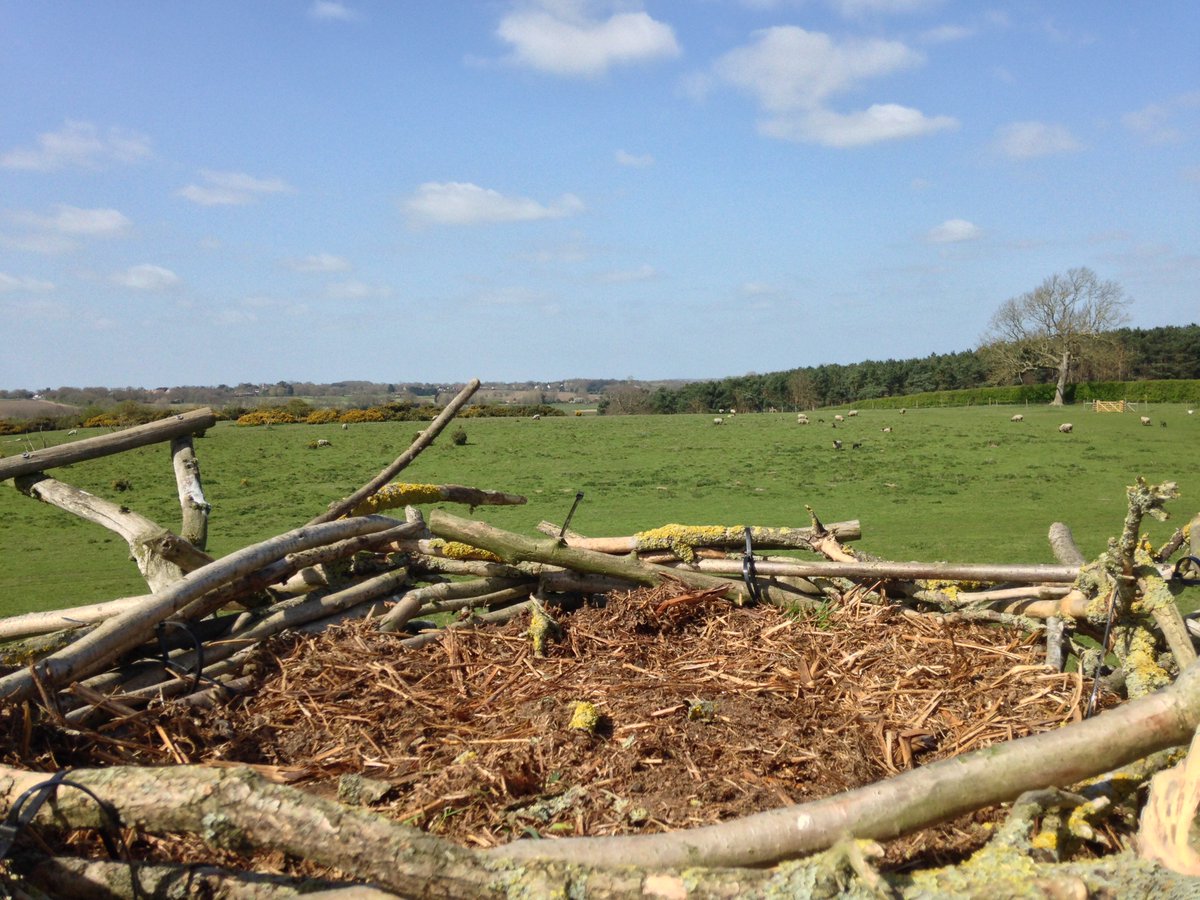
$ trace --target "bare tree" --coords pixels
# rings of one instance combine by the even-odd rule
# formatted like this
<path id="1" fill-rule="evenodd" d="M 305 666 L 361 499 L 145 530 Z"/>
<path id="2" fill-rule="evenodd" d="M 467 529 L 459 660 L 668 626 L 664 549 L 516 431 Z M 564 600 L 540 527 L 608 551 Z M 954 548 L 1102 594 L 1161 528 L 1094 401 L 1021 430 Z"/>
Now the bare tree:
<path id="1" fill-rule="evenodd" d="M 1053 274 L 1034 290 L 1005 301 L 993 316 L 981 340 L 981 347 L 989 357 L 995 377 L 1008 381 L 1032 371 L 1048 370 L 1057 372 L 1056 391 L 1052 405 L 1063 405 L 1066 386 L 1076 365 L 1087 357 L 1103 352 L 1109 345 L 1104 335 L 1128 321 L 1123 309 L 1129 304 L 1120 285 L 1113 281 L 1101 281 L 1089 268 L 1073 268 L 1065 274 Z"/>

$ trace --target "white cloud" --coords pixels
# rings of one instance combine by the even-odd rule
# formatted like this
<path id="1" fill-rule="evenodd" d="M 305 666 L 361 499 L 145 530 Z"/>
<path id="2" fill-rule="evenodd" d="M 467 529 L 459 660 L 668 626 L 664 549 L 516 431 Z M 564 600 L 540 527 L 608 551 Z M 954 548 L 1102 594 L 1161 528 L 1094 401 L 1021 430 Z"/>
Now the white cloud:
<path id="1" fill-rule="evenodd" d="M 166 268 L 151 264 L 138 264 L 112 276 L 112 281 L 121 286 L 134 290 L 153 292 L 168 290 L 180 284 L 181 280 L 178 275 Z"/>
<path id="2" fill-rule="evenodd" d="M 12 217 L 13 221 L 30 229 L 32 233 L 11 243 L 23 242 L 26 249 L 41 249 L 47 252 L 61 251 L 72 247 L 69 237 L 114 237 L 126 233 L 132 226 L 131 220 L 118 210 L 106 208 L 86 209 L 59 203 L 50 215 L 43 215 L 30 212 L 17 213 Z"/>
<path id="3" fill-rule="evenodd" d="M 732 50 L 718 60 L 714 69 L 721 79 L 754 95 L 767 117 L 759 123 L 760 132 L 771 137 L 838 147 L 848 147 L 933 133 L 958 127 L 957 120 L 947 116 L 927 116 L 921 111 L 896 104 L 874 104 L 862 111 L 843 113 L 828 108 L 831 98 L 860 86 L 862 82 L 923 64 L 925 56 L 900 42 L 878 39 L 836 42 L 828 35 L 791 26 L 780 26 L 757 31 L 753 43 Z"/>
<path id="4" fill-rule="evenodd" d="M 103 132 L 92 123 L 79 121 L 67 121 L 60 130 L 39 134 L 35 147 L 19 148 L 0 154 L 0 167 L 36 171 L 54 171 L 65 168 L 97 169 L 113 163 L 135 163 L 151 156 L 150 139 L 138 132 L 112 127 Z"/>
<path id="5" fill-rule="evenodd" d="M 844 114 L 825 109 L 814 110 L 801 117 L 777 117 L 760 124 L 760 131 L 767 136 L 840 148 L 868 145 L 882 141 L 915 137 L 957 128 L 957 120 L 946 116 L 926 116 L 918 110 L 894 104 L 874 104 L 865 110 Z"/>
<path id="6" fill-rule="evenodd" d="M 1058 124 L 1033 121 L 1011 123 L 998 129 L 994 145 L 997 151 L 1013 160 L 1023 160 L 1078 151 L 1082 146 L 1066 127 Z"/>
<path id="7" fill-rule="evenodd" d="M 509 196 L 471 183 L 453 182 L 428 182 L 419 186 L 417 190 L 404 204 L 412 220 L 443 224 L 472 224 L 529 221 L 561 218 L 577 214 L 585 208 L 582 201 L 573 194 L 565 194 L 548 206 L 531 199 L 517 196 Z"/>
<path id="8" fill-rule="evenodd" d="M 659 271 L 653 266 L 646 263 L 634 269 L 610 271 L 602 274 L 597 279 L 603 284 L 618 284 L 643 282 L 653 280 L 659 277 Z"/>
<path id="9" fill-rule="evenodd" d="M 1127 129 L 1140 135 L 1151 143 L 1161 144 L 1178 142 L 1183 137 L 1173 122 L 1180 112 L 1200 108 L 1200 90 L 1183 94 L 1161 103 L 1151 103 L 1139 110 L 1123 115 L 1121 120 Z"/>
<path id="10" fill-rule="evenodd" d="M 954 243 L 979 239 L 982 235 L 982 230 L 976 225 L 964 219 L 950 219 L 931 229 L 926 236 L 926 240 L 932 243 Z"/>
<path id="11" fill-rule="evenodd" d="M 604 20 L 590 15 L 583 0 L 543 0 L 523 4 L 503 17 L 496 34 L 513 48 L 510 58 L 512 62 L 555 75 L 580 76 L 599 76 L 614 66 L 679 56 L 680 50 L 673 29 L 643 12 L 616 12 Z"/>
<path id="12" fill-rule="evenodd" d="M 25 293 L 46 293 L 54 290 L 55 286 L 52 282 L 25 276 L 14 276 L 0 271 L 0 293 L 20 292 Z"/>
<path id="13" fill-rule="evenodd" d="M 639 168 L 652 166 L 655 162 L 654 157 L 650 154 L 632 154 L 622 149 L 616 150 L 615 159 L 618 164 L 623 166 Z"/>
<path id="14" fill-rule="evenodd" d="M 200 174 L 204 183 L 200 185 L 191 184 L 178 191 L 179 195 L 200 205 L 206 206 L 229 205 L 245 205 L 255 202 L 261 195 L 295 192 L 293 188 L 283 180 L 275 178 L 265 179 L 256 178 L 245 173 L 202 170 Z"/>
<path id="15" fill-rule="evenodd" d="M 750 281 L 743 284 L 740 289 L 740 293 L 748 297 L 762 297 L 774 295 L 779 293 L 779 289 L 774 285 L 764 282 Z"/>
<path id="16" fill-rule="evenodd" d="M 332 0 L 316 0 L 309 7 L 308 14 L 311 18 L 321 21 L 356 21 L 360 15 L 343 3 Z"/>
<path id="17" fill-rule="evenodd" d="M 287 264 L 295 271 L 305 273 L 327 273 L 348 271 L 351 267 L 349 262 L 342 257 L 326 253 L 321 253 L 292 260 Z"/>
<path id="18" fill-rule="evenodd" d="M 104 208 L 86 209 L 65 205 L 58 205 L 56 214 L 47 222 L 53 229 L 63 234 L 94 236 L 113 236 L 125 233 L 133 224 L 126 216 L 117 210 Z"/>

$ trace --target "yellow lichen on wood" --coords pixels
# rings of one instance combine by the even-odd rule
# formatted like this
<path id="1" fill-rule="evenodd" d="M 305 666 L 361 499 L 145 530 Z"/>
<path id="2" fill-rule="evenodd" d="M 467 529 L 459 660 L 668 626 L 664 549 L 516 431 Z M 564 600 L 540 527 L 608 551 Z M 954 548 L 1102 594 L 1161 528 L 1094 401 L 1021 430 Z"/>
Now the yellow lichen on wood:
<path id="1" fill-rule="evenodd" d="M 1125 672 L 1128 696 L 1131 700 L 1143 696 L 1171 683 L 1171 676 L 1159 663 L 1157 657 L 1157 637 L 1145 627 L 1138 625 L 1133 627 L 1117 629 L 1116 638 L 1117 647 L 1124 647 L 1122 667 Z"/>
<path id="2" fill-rule="evenodd" d="M 540 604 L 535 602 L 532 608 L 530 624 L 528 631 L 535 657 L 544 657 L 548 643 L 559 636 L 561 630 L 557 622 L 542 608 Z"/>
<path id="3" fill-rule="evenodd" d="M 447 541 L 435 538 L 429 541 L 429 546 L 432 551 L 446 558 L 465 560 L 478 560 L 494 562 L 504 562 L 499 556 L 493 553 L 464 543 L 453 541 Z"/>
<path id="4" fill-rule="evenodd" d="M 744 527 L 706 526 L 691 526 L 676 524 L 669 524 L 633 535 L 636 551 L 669 550 L 682 560 L 690 562 L 695 560 L 695 547 L 721 545 L 739 540 L 744 534 Z"/>
<path id="5" fill-rule="evenodd" d="M 409 505 L 436 502 L 444 498 L 441 485 L 412 483 L 395 483 L 386 486 L 365 499 L 352 509 L 350 514 L 354 516 L 372 515 L 387 510 Z"/>

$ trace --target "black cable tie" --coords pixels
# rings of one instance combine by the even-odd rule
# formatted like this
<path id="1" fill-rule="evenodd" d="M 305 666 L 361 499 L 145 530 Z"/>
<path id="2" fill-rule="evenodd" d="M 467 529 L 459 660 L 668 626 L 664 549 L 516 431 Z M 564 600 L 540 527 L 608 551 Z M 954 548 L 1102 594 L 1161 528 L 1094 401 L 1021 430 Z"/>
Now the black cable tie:
<path id="1" fill-rule="evenodd" d="M 584 492 L 580 491 L 576 493 L 574 502 L 567 516 L 562 525 L 558 539 L 561 542 L 564 538 L 571 520 L 584 496 Z"/>
<path id="2" fill-rule="evenodd" d="M 1192 586 L 1200 584 L 1200 577 L 1184 577 L 1183 572 L 1185 564 L 1189 564 L 1195 572 L 1200 573 L 1200 557 L 1192 556 L 1182 556 L 1175 564 L 1171 578 L 1171 580 L 1176 581 L 1185 586 Z"/>
<path id="3" fill-rule="evenodd" d="M 191 694 L 197 691 L 203 676 L 204 662 L 203 644 L 192 630 L 185 624 L 179 621 L 170 619 L 157 623 L 156 632 L 158 638 L 164 666 L 169 670 L 184 676 L 191 676 L 192 682 L 185 694 Z M 196 656 L 195 671 L 186 669 L 170 658 L 170 649 L 167 643 L 165 627 L 168 624 L 182 629 L 191 640 Z"/>
<path id="4" fill-rule="evenodd" d="M 742 568 L 743 580 L 752 599 L 756 603 L 762 603 L 762 595 L 760 586 L 758 585 L 752 547 L 752 530 L 748 525 L 745 529 L 745 549 Z"/>

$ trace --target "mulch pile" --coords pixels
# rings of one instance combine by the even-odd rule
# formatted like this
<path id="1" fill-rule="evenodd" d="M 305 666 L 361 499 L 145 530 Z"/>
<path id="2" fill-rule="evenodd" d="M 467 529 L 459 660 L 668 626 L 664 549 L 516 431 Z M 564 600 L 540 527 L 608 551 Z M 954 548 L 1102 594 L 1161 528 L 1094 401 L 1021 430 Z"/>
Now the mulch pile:
<path id="1" fill-rule="evenodd" d="M 397 638 L 360 621 L 315 636 L 279 638 L 263 646 L 256 665 L 261 680 L 255 691 L 211 710 L 172 705 L 102 740 L 96 733 L 72 744 L 33 742 L 25 766 L 176 762 L 255 765 L 268 777 L 329 796 L 335 794 L 468 846 L 493 846 L 522 836 L 607 835 L 694 827 L 817 798 L 875 781 L 915 766 L 1080 719 L 1086 697 L 1084 680 L 1042 667 L 1042 646 L 1022 633 L 981 625 L 945 625 L 860 603 L 805 618 L 773 607 L 735 608 L 720 599 L 670 605 L 671 588 L 610 595 L 607 604 L 554 613 L 562 631 L 539 658 L 528 635 L 528 616 L 498 627 L 456 631 L 417 651 L 397 648 Z M 890 845 L 886 866 L 950 864 L 983 844 L 1000 810 L 969 815 Z"/>

